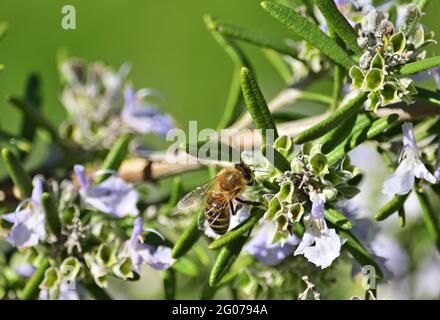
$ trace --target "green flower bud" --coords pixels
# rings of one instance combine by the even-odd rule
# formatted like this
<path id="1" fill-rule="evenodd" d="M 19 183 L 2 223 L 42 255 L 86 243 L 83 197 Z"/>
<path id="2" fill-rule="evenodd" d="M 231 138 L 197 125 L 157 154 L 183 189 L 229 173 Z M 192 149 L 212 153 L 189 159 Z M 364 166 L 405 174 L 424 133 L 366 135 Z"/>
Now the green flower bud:
<path id="1" fill-rule="evenodd" d="M 131 268 L 132 268 L 132 263 L 130 258 L 125 258 L 121 260 L 117 263 L 117 264 L 113 266 L 112 270 L 115 276 L 124 280 L 131 279 L 133 279 L 135 275 Z"/>
<path id="2" fill-rule="evenodd" d="M 300 174 L 304 172 L 304 165 L 302 161 L 300 161 L 296 158 L 294 158 L 291 162 L 291 171 L 296 174 Z"/>
<path id="3" fill-rule="evenodd" d="M 281 136 L 277 138 L 274 143 L 274 148 L 281 154 L 285 157 L 287 157 L 292 150 L 293 144 L 292 140 L 290 137 L 286 136 Z"/>
<path id="4" fill-rule="evenodd" d="M 383 70 L 381 71 L 385 71 L 385 63 L 384 59 L 380 54 L 376 54 L 373 59 L 371 63 L 370 69 L 374 69 L 372 68 Z"/>
<path id="5" fill-rule="evenodd" d="M 67 257 L 61 264 L 60 268 L 60 272 L 66 280 L 75 280 L 81 270 L 81 264 L 77 258 L 75 257 Z"/>
<path id="6" fill-rule="evenodd" d="M 60 283 L 61 278 L 58 270 L 54 267 L 51 267 L 46 270 L 44 274 L 44 278 L 40 285 L 40 289 L 49 289 L 47 290 L 55 289 Z"/>
<path id="7" fill-rule="evenodd" d="M 294 195 L 295 188 L 292 182 L 288 180 L 286 180 L 281 183 L 280 190 L 276 195 L 276 196 L 281 202 L 285 202 L 292 203 Z"/>
<path id="8" fill-rule="evenodd" d="M 117 261 L 115 253 L 115 250 L 108 245 L 106 244 L 101 244 L 96 255 L 97 261 L 103 265 L 106 266 L 110 266 L 114 265 Z"/>
<path id="9" fill-rule="evenodd" d="M 299 222 L 301 219 L 304 213 L 304 208 L 302 204 L 300 203 L 295 203 L 291 205 L 290 205 L 287 207 L 288 211 L 288 215 L 289 219 L 293 222 Z"/>
<path id="10" fill-rule="evenodd" d="M 264 216 L 266 220 L 273 220 L 275 216 L 278 212 L 282 212 L 282 204 L 280 200 L 276 197 L 273 197 L 269 203 L 268 209 L 265 214 Z"/>
<path id="11" fill-rule="evenodd" d="M 366 92 L 371 91 L 375 92 L 383 88 L 383 84 L 385 79 L 385 72 L 380 69 L 373 68 L 367 72 L 367 74 L 362 85 L 362 90 Z"/>
<path id="12" fill-rule="evenodd" d="M 414 30 L 417 26 L 421 17 L 422 13 L 418 6 L 414 4 L 412 4 L 407 7 L 407 10 L 402 24 L 399 29 L 402 33 L 406 35 L 410 35 Z"/>
<path id="13" fill-rule="evenodd" d="M 390 38 L 390 45 L 393 52 L 393 53 L 398 54 L 402 54 L 405 49 L 406 45 L 406 39 L 403 33 L 400 32 L 395 34 Z"/>
<path id="14" fill-rule="evenodd" d="M 317 176 L 322 177 L 329 173 L 329 170 L 327 162 L 327 158 L 324 154 L 318 153 L 311 158 L 309 162 L 310 168 Z"/>

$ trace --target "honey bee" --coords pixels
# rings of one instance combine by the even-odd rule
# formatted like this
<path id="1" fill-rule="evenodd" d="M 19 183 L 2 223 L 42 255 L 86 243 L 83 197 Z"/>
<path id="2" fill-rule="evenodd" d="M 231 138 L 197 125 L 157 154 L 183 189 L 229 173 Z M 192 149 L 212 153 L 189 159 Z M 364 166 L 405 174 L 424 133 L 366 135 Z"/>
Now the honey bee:
<path id="1" fill-rule="evenodd" d="M 249 186 L 253 185 L 254 181 L 254 176 L 252 170 L 245 164 L 241 162 L 230 168 L 225 168 L 218 173 L 214 179 L 190 192 L 179 201 L 177 205 L 177 210 L 184 210 L 200 208 L 204 205 L 204 212 L 199 215 L 198 228 L 203 230 L 209 227 L 217 234 L 221 235 L 227 232 L 229 228 L 231 212 L 234 216 L 236 212 L 232 202 L 234 199 L 239 202 L 250 205 L 260 205 L 258 203 L 243 200 L 237 197 Z"/>

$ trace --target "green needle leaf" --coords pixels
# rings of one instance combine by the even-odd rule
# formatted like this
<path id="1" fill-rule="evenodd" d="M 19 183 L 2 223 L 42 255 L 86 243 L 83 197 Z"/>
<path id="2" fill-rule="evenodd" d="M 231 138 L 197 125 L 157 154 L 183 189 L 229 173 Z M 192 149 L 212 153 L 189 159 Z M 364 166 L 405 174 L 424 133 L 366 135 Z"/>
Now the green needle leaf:
<path id="1" fill-rule="evenodd" d="M 27 81 L 25 96 L 25 100 L 29 105 L 37 110 L 41 110 L 41 82 L 40 77 L 36 74 L 30 74 Z M 25 116 L 22 121 L 21 128 L 21 136 L 25 139 L 32 142 L 34 139 L 36 131 L 36 125 L 31 121 L 29 121 Z M 21 159 L 25 154 L 23 151 L 20 155 Z"/>
<path id="2" fill-rule="evenodd" d="M 348 70 L 352 66 L 355 64 L 348 53 L 342 48 L 332 39 L 323 32 L 322 32 L 318 26 L 288 7 L 276 3 L 271 1 L 265 1 L 260 4 L 271 16 L 285 26 L 289 31 L 308 42 L 328 57 Z"/>
<path id="3" fill-rule="evenodd" d="M 204 208 L 199 211 L 199 214 L 195 214 L 191 222 L 188 226 L 183 232 L 175 244 L 173 248 L 172 255 L 173 258 L 177 259 L 185 255 L 198 240 L 202 234 L 202 231 L 198 227 L 199 215 L 204 213 Z"/>
<path id="4" fill-rule="evenodd" d="M 243 247 L 247 240 L 248 236 L 240 237 L 234 241 L 229 243 L 220 250 L 210 274 L 209 279 L 209 285 L 212 287 L 218 286 L 223 278 L 227 273 L 239 255 Z"/>
<path id="5" fill-rule="evenodd" d="M 256 30 L 226 22 L 214 19 L 213 19 L 210 27 L 216 31 L 227 37 L 236 39 L 250 43 L 257 46 L 271 49 L 281 53 L 287 55 L 297 58 L 298 54 L 297 50 L 287 45 L 284 39 L 277 38 L 276 36 L 272 35 Z"/>
<path id="6" fill-rule="evenodd" d="M 257 129 L 261 129 L 263 137 L 263 145 L 266 141 L 266 130 L 273 130 L 274 134 L 274 139 L 278 138 L 278 134 L 275 123 L 272 117 L 267 104 L 263 95 L 251 71 L 247 68 L 241 68 L 241 85 L 244 97 L 249 111 L 255 123 Z"/>
<path id="7" fill-rule="evenodd" d="M 440 227 L 437 212 L 435 212 L 432 206 L 426 193 L 416 190 L 416 194 L 420 205 L 422 210 L 422 213 L 426 228 L 429 235 L 433 241 L 438 250 L 440 251 Z"/>
<path id="8" fill-rule="evenodd" d="M 43 258 L 35 271 L 32 276 L 27 282 L 23 290 L 18 293 L 18 298 L 22 300 L 32 300 L 37 299 L 39 291 L 40 291 L 39 286 L 43 280 L 45 273 L 46 269 L 50 268 L 49 258 Z"/>
<path id="9" fill-rule="evenodd" d="M 328 209 L 324 211 L 324 216 L 326 220 L 342 229 L 347 230 L 351 229 L 353 225 L 351 221 L 340 212 L 334 209 Z"/>
<path id="10" fill-rule="evenodd" d="M 58 130 L 46 119 L 36 107 L 32 105 L 27 101 L 26 101 L 14 96 L 9 96 L 6 98 L 8 102 L 16 107 L 21 110 L 24 115 L 27 119 L 35 124 L 35 126 L 40 127 L 46 130 L 51 136 L 53 140 L 59 142 L 60 138 L 58 134 Z"/>
<path id="11" fill-rule="evenodd" d="M 184 147 L 185 152 L 192 156 L 201 159 L 213 160 L 224 161 L 224 159 L 229 159 L 231 162 L 234 159 L 240 160 L 240 151 L 237 149 L 226 143 L 213 139 L 214 140 L 203 141 L 199 141 L 195 144 L 186 143 Z"/>
<path id="12" fill-rule="evenodd" d="M 297 136 L 295 137 L 294 142 L 296 144 L 302 144 L 311 141 L 320 137 L 334 129 L 338 125 L 358 112 L 363 105 L 363 104 L 367 99 L 367 93 L 361 91 L 356 97 L 351 100 L 344 106 L 339 109 L 333 114 L 328 117 L 324 120 L 312 127 L 302 132 Z"/>
<path id="13" fill-rule="evenodd" d="M 176 290 L 176 279 L 174 270 L 170 269 L 167 269 L 163 271 L 162 270 L 161 275 L 163 280 L 164 288 L 164 296 L 166 300 L 175 300 Z"/>
<path id="14" fill-rule="evenodd" d="M 208 247 L 208 248 L 212 250 L 221 248 L 241 237 L 247 232 L 253 228 L 263 216 L 265 211 L 259 208 L 255 207 L 251 209 L 251 216 L 245 221 L 240 224 L 217 239 L 212 242 Z"/>
<path id="15" fill-rule="evenodd" d="M 57 236 L 61 233 L 61 224 L 57 208 L 54 202 L 53 198 L 51 194 L 45 192 L 42 196 L 41 201 L 45 214 L 48 225 L 53 234 Z"/>
<path id="16" fill-rule="evenodd" d="M 11 178 L 14 184 L 20 192 L 22 198 L 31 198 L 33 188 L 32 181 L 19 161 L 15 155 L 7 148 L 3 148 L 2 155 L 6 170 Z"/>
<path id="17" fill-rule="evenodd" d="M 402 75 L 409 75 L 427 70 L 438 67 L 440 66 L 440 56 L 434 56 L 436 57 L 426 58 L 426 59 L 410 63 L 403 66 L 398 72 Z"/>
<path id="18" fill-rule="evenodd" d="M 128 147 L 133 137 L 131 134 L 125 134 L 118 138 L 118 139 L 112 148 L 108 153 L 103 163 L 101 170 L 105 171 L 108 170 L 114 171 L 118 171 L 121 164 L 127 155 L 128 151 Z M 102 182 L 111 175 L 106 173 L 107 174 L 102 174 L 96 177 L 96 183 Z"/>
<path id="19" fill-rule="evenodd" d="M 359 55 L 363 55 L 363 51 L 358 45 L 357 40 L 358 36 L 356 32 L 347 20 L 341 13 L 338 9 L 334 1 L 322 0 L 314 0 L 315 4 L 319 9 L 325 18 L 328 25 L 348 46 L 354 52 Z"/>
<path id="20" fill-rule="evenodd" d="M 400 195 L 396 196 L 382 207 L 375 215 L 374 218 L 377 221 L 382 221 L 386 219 L 403 207 L 403 206 L 406 201 L 408 197 L 408 195 L 398 196 Z"/>
<path id="21" fill-rule="evenodd" d="M 440 94 L 437 92 L 431 91 L 423 88 L 417 87 L 416 88 L 417 92 L 416 97 L 420 99 L 428 102 L 438 106 L 440 107 Z"/>
<path id="22" fill-rule="evenodd" d="M 357 127 L 355 129 L 350 137 L 340 144 L 333 150 L 327 154 L 327 157 L 329 165 L 332 165 L 345 156 L 345 154 L 352 150 L 364 142 L 371 139 L 375 137 L 389 128 L 394 122 L 398 120 L 399 116 L 397 114 L 393 114 L 374 121 L 369 127 L 368 122 Z"/>

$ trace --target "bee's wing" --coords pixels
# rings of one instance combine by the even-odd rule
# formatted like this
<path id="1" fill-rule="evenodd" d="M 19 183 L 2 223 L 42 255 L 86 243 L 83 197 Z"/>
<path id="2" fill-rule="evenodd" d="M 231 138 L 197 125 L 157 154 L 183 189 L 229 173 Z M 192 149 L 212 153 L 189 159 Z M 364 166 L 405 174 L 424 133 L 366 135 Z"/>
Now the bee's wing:
<path id="1" fill-rule="evenodd" d="M 181 211 L 184 210 L 196 210 L 203 204 L 205 199 L 206 193 L 213 189 L 213 188 L 215 184 L 215 179 L 214 179 L 198 187 L 184 196 L 177 204 L 177 209 Z"/>

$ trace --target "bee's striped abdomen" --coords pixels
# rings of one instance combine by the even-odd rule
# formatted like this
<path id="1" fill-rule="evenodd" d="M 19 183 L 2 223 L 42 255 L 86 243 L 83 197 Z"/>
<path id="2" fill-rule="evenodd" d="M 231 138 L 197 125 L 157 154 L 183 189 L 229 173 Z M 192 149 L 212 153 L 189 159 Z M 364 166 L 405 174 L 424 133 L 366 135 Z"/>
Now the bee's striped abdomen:
<path id="1" fill-rule="evenodd" d="M 217 234 L 221 235 L 227 232 L 229 228 L 230 220 L 230 207 L 229 201 L 225 201 L 225 196 L 220 193 L 209 193 L 206 198 L 205 211 L 205 218 L 210 228 Z"/>

